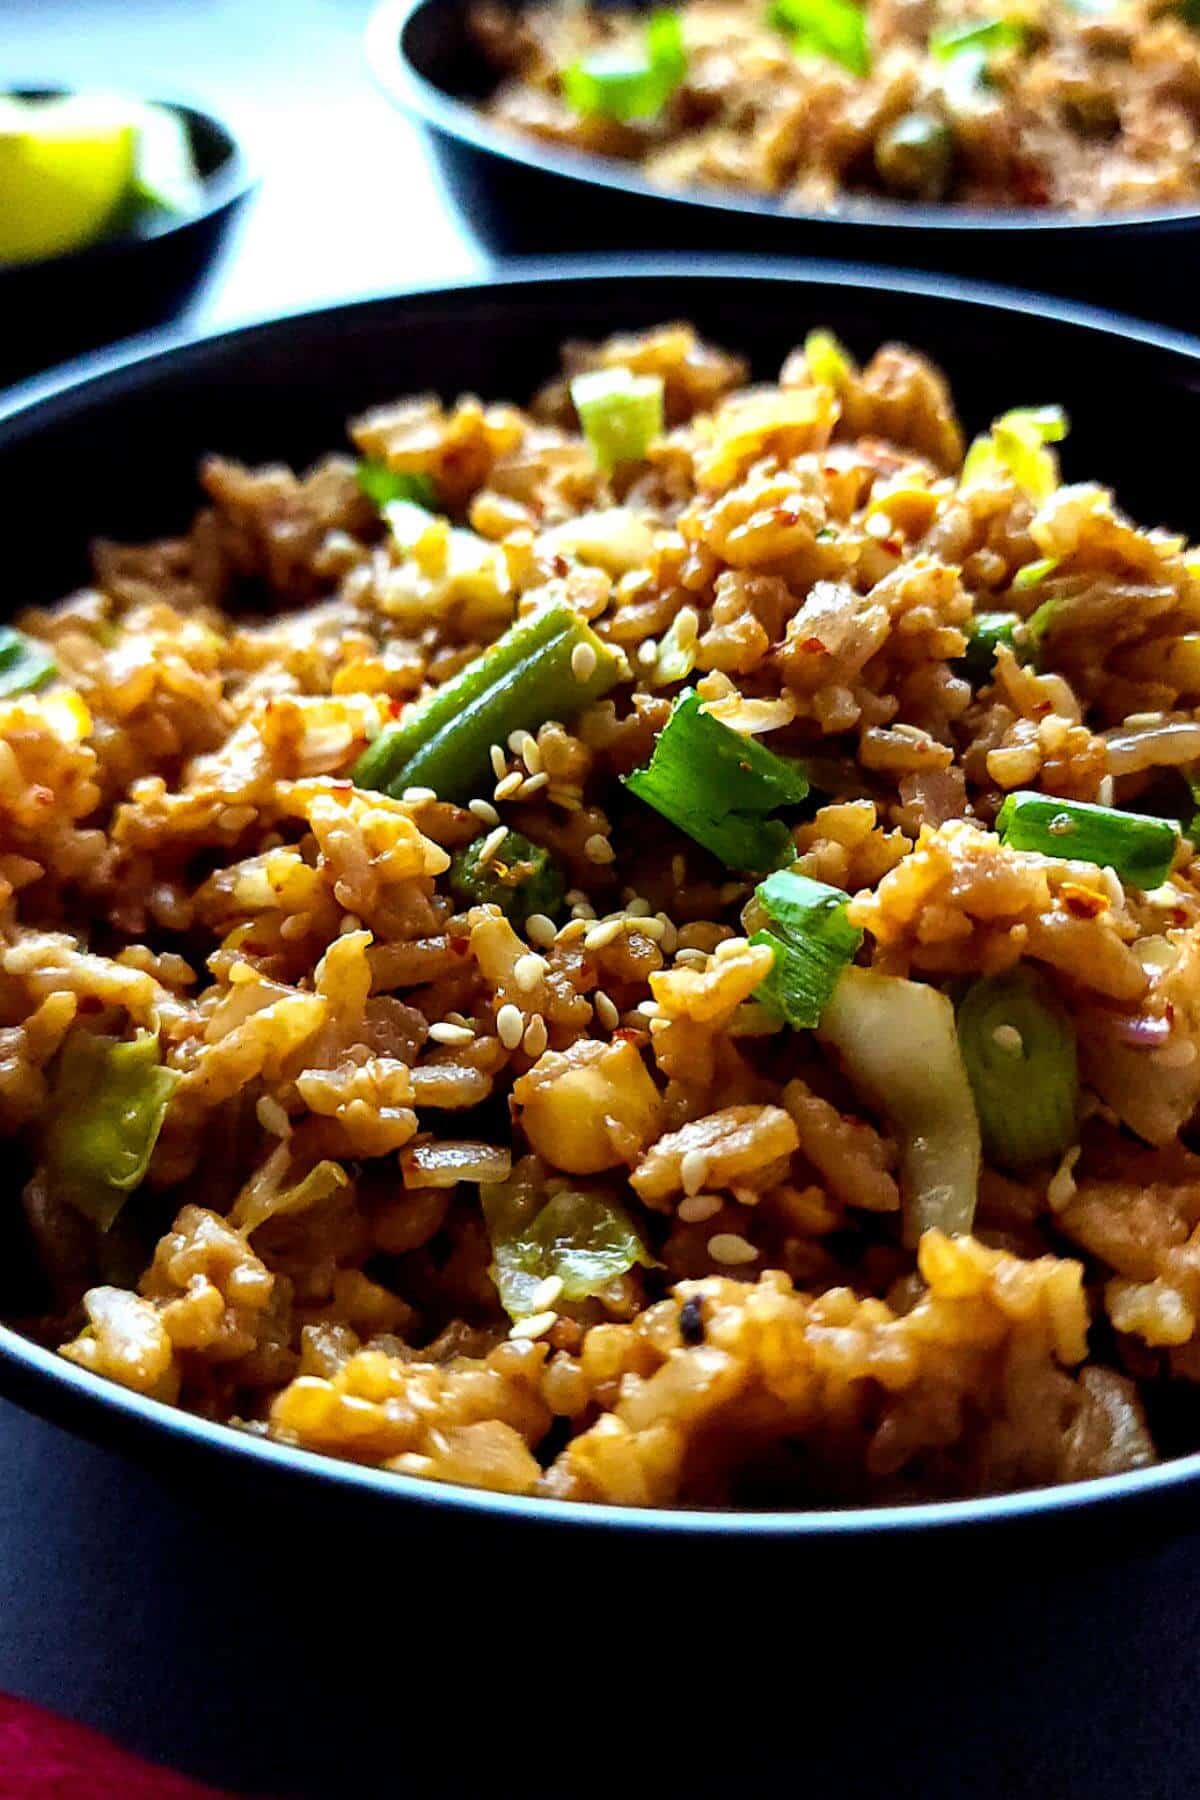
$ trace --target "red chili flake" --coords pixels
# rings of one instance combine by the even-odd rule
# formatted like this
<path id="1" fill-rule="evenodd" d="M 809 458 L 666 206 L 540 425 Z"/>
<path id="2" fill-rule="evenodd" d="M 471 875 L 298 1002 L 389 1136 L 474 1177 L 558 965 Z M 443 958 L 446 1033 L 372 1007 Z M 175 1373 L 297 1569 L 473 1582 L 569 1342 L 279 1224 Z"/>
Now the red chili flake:
<path id="1" fill-rule="evenodd" d="M 389 697 L 387 704 L 387 709 L 389 717 L 396 719 L 400 717 L 405 708 L 407 703 L 395 697 Z"/>
<path id="2" fill-rule="evenodd" d="M 1066 910 L 1073 916 L 1080 919 L 1094 918 L 1109 909 L 1109 901 L 1105 896 L 1073 882 L 1064 882 L 1060 891 Z"/>
<path id="3" fill-rule="evenodd" d="M 36 806 L 44 808 L 53 804 L 54 795 L 51 788 L 38 784 L 31 788 L 29 797 Z"/>
<path id="4" fill-rule="evenodd" d="M 1163 1015 L 1169 1024 L 1173 1024 L 1176 1016 L 1176 1010 L 1174 1004 L 1168 1001 L 1165 1005 Z"/>
<path id="5" fill-rule="evenodd" d="M 612 1033 L 612 1041 L 622 1041 L 638 1046 L 646 1040 L 648 1033 L 629 1027 L 621 1027 Z"/>
<path id="6" fill-rule="evenodd" d="M 1046 700 L 1038 700 L 1032 705 L 1031 710 L 1034 716 L 1041 717 L 1045 716 L 1053 710 L 1051 701 Z"/>
<path id="7" fill-rule="evenodd" d="M 332 788 L 338 791 L 353 791 L 354 783 L 348 779 L 342 778 L 333 780 L 330 784 Z"/>
<path id="8" fill-rule="evenodd" d="M 1176 907 L 1171 909 L 1171 923 L 1178 927 L 1182 927 L 1188 923 L 1188 915 L 1186 909 L 1182 907 Z"/>
<path id="9" fill-rule="evenodd" d="M 451 936 L 449 940 L 449 947 L 455 955 L 464 956 L 470 951 L 470 939 L 465 937 Z"/>
<path id="10" fill-rule="evenodd" d="M 798 647 L 801 653 L 812 655 L 826 653 L 826 647 L 820 638 L 813 636 L 802 641 Z"/>
<path id="11" fill-rule="evenodd" d="M 904 545 L 904 539 L 899 533 L 893 533 L 883 540 L 883 547 L 893 555 L 901 555 Z"/>

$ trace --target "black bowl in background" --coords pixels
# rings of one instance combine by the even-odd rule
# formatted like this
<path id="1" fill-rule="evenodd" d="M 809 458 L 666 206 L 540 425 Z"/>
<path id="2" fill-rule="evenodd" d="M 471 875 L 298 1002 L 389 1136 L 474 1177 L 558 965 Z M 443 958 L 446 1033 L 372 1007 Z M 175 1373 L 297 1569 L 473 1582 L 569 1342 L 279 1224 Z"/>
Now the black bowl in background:
<path id="1" fill-rule="evenodd" d="M 0 383 L 11 382 L 90 348 L 145 331 L 170 319 L 182 309 L 216 261 L 238 212 L 255 185 L 236 137 L 222 121 L 183 102 L 151 96 L 184 119 L 203 188 L 202 205 L 185 215 L 148 214 L 128 227 L 83 248 L 29 263 L 0 264 Z M 28 84 L 7 90 L 28 98 L 49 98 L 69 90 Z"/>
<path id="2" fill-rule="evenodd" d="M 932 354 L 948 372 L 968 428 L 979 428 L 1012 403 L 1062 402 L 1074 420 L 1065 469 L 1111 483 L 1136 517 L 1195 532 L 1200 508 L 1189 458 L 1147 455 L 1147 442 L 1185 443 L 1200 434 L 1200 342 L 1099 313 L 1053 306 L 1037 297 L 832 265 L 680 259 L 664 262 L 533 264 L 448 290 L 342 305 L 192 341 L 141 344 L 57 372 L 0 403 L 0 491 L 15 529 L 5 539 L 8 603 L 48 601 L 86 577 L 88 537 L 147 538 L 184 527 L 195 505 L 194 464 L 205 450 L 303 464 L 342 442 L 345 417 L 373 402 L 428 388 L 523 400 L 554 370 L 558 343 L 680 318 L 750 356 L 756 376 L 769 376 L 812 325 L 829 324 L 861 355 L 883 339 L 902 339 Z M 1059 1547 L 1111 1530 L 1124 1534 L 1132 1506 L 1170 1522 L 1196 1507 L 1200 1453 L 1117 1479 L 978 1501 L 825 1513 L 647 1512 L 540 1502 L 436 1486 L 304 1453 L 200 1420 L 104 1382 L 0 1327 L 0 1391 L 73 1427 L 162 1463 L 280 1492 L 321 1508 L 384 1509 L 410 1533 L 523 1531 L 531 1539 L 705 1542 L 705 1555 L 775 1546 L 862 1559 L 869 1547 L 911 1561 L 921 1543 L 936 1552 L 1034 1529 Z M 16 1208 L 0 1212 L 0 1312 L 20 1310 Z M 87 469 L 64 514 L 62 470 Z"/>
<path id="3" fill-rule="evenodd" d="M 1061 294 L 1193 329 L 1200 325 L 1195 279 L 1200 271 L 1200 207 L 1085 216 L 1041 208 L 992 209 L 926 205 L 851 198 L 836 212 L 787 209 L 777 199 L 715 188 L 671 191 L 649 184 L 631 164 L 548 145 L 496 126 L 476 106 L 496 85 L 496 76 L 473 42 L 466 24 L 471 0 L 382 0 L 367 28 L 368 58 L 386 94 L 425 125 L 450 193 L 467 223 L 498 253 L 621 250 L 730 250 L 852 259 L 944 272 Z"/>

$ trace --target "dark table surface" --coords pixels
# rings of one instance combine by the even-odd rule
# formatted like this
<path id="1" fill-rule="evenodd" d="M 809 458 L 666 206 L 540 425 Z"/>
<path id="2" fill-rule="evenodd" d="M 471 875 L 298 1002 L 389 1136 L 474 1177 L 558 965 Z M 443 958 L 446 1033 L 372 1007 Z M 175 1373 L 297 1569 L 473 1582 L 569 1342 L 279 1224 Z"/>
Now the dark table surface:
<path id="1" fill-rule="evenodd" d="M 253 1486 L 188 1492 L 0 1403 L 0 1687 L 61 1710 L 231 1790 L 284 1795 L 646 1793 L 676 1789 L 689 1796 L 795 1786 L 808 1795 L 1035 1796 L 1175 1800 L 1200 1790 L 1197 1544 L 1187 1537 L 1152 1546 L 1137 1538 L 1081 1570 L 1065 1537 L 1046 1566 L 1013 1556 L 913 1565 L 905 1549 L 863 1571 L 785 1550 L 749 1571 L 699 1544 L 666 1560 L 611 1544 L 584 1555 L 538 1537 L 473 1543 L 463 1531 L 427 1543 L 411 1521 L 308 1516 Z M 187 93 L 232 118 L 264 178 L 228 258 L 193 311 L 211 323 L 477 272 L 484 259 L 444 202 L 419 135 L 372 90 L 360 50 L 366 0 L 0 0 L 0 59 L 5 83 L 107 85 Z M 17 1792 L 0 1767 L 0 1796 Z"/>

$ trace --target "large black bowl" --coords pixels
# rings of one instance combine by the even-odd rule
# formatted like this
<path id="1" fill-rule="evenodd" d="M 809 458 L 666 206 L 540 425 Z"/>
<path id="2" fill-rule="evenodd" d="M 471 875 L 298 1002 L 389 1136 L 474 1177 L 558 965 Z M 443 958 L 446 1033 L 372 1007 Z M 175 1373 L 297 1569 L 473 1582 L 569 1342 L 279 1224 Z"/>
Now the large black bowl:
<path id="1" fill-rule="evenodd" d="M 383 90 L 426 126 L 448 187 L 466 221 L 502 253 L 575 250 L 738 250 L 883 262 L 1030 287 L 1115 307 L 1194 330 L 1200 323 L 1194 278 L 1200 266 L 1200 209 L 1167 209 L 1087 216 L 1034 208 L 988 209 L 848 199 L 837 212 L 788 208 L 774 198 L 704 187 L 670 192 L 643 179 L 634 165 L 549 145 L 498 127 L 476 108 L 497 80 L 466 29 L 470 0 L 382 0 L 368 27 L 368 54 Z"/>
<path id="2" fill-rule="evenodd" d="M 28 263 L 0 265 L 0 383 L 12 381 L 96 345 L 137 334 L 168 320 L 182 309 L 212 267 L 254 183 L 241 148 L 228 125 L 182 101 L 158 100 L 181 117 L 187 129 L 203 195 L 198 208 L 183 215 L 154 214 L 81 249 Z M 48 98 L 68 90 L 28 86 L 15 90 L 29 98 Z"/>
<path id="3" fill-rule="evenodd" d="M 194 505 L 195 461 L 209 448 L 250 459 L 284 457 L 300 465 L 341 441 L 346 416 L 374 401 L 432 387 L 522 400 L 554 370 L 558 342 L 681 317 L 750 357 L 756 373 L 766 377 L 813 324 L 828 323 L 860 353 L 891 337 L 933 354 L 948 372 L 969 426 L 980 427 L 1011 403 L 1063 402 L 1073 418 L 1067 472 L 1111 482 L 1136 516 L 1185 529 L 1200 522 L 1191 458 L 1149 452 L 1152 445 L 1186 444 L 1200 434 L 1200 343 L 1107 316 L 1054 307 L 1038 298 L 831 265 L 689 262 L 534 265 L 461 287 L 341 306 L 189 341 L 143 345 L 62 371 L 0 404 L 0 490 L 6 511 L 5 590 L 11 604 L 48 600 L 86 576 L 86 542 L 94 532 L 125 539 L 168 533 L 185 523 Z M 294 1498 L 387 1507 L 409 1529 L 526 1526 L 644 1541 L 695 1539 L 760 1546 L 806 1540 L 831 1553 L 841 1544 L 860 1558 L 869 1542 L 889 1553 L 899 1539 L 937 1544 L 1033 1526 L 1050 1533 L 1069 1522 L 1072 1541 L 1139 1508 L 1193 1507 L 1200 1490 L 1200 1456 L 1190 1455 L 1143 1472 L 1070 1487 L 960 1503 L 835 1512 L 754 1513 L 640 1512 L 532 1501 L 431 1485 L 300 1452 L 190 1416 L 106 1383 L 0 1326 L 0 1391 L 95 1438 L 189 1470 L 221 1471 L 234 1484 L 275 1481 Z M 19 1305 L 13 1252 L 0 1245 L 0 1311 Z M 87 479 L 71 481 L 64 506 L 64 472 L 84 470 Z"/>

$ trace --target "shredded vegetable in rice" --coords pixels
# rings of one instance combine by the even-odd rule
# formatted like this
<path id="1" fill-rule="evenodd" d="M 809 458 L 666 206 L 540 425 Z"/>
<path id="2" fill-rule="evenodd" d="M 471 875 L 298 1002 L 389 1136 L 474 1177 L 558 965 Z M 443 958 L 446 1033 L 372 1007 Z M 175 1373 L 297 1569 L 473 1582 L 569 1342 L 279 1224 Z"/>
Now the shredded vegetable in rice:
<path id="1" fill-rule="evenodd" d="M 977 1494 L 1118 1472 L 1195 1445 L 1200 1354 L 1200 874 L 1193 840 L 1200 748 L 1200 564 L 1179 537 L 1130 523 L 1102 487 L 1061 481 L 1062 413 L 1050 404 L 978 421 L 969 452 L 943 378 L 915 351 L 887 345 L 861 369 L 829 331 L 812 332 L 771 385 L 749 386 L 740 360 L 676 325 L 565 351 L 563 372 L 524 409 L 471 397 L 384 404 L 349 427 L 355 450 L 301 474 L 207 459 L 202 507 L 186 537 L 139 547 L 97 543 L 92 586 L 7 627 L 0 705 L 0 1119 L 22 1195 L 11 1199 L 11 1256 L 31 1264 L 21 1327 L 100 1377 L 281 1441 L 424 1478 L 585 1502 L 808 1506 Z M 791 30 L 836 31 L 840 17 L 793 8 Z M 679 71 L 661 31 L 646 68 Z"/>

